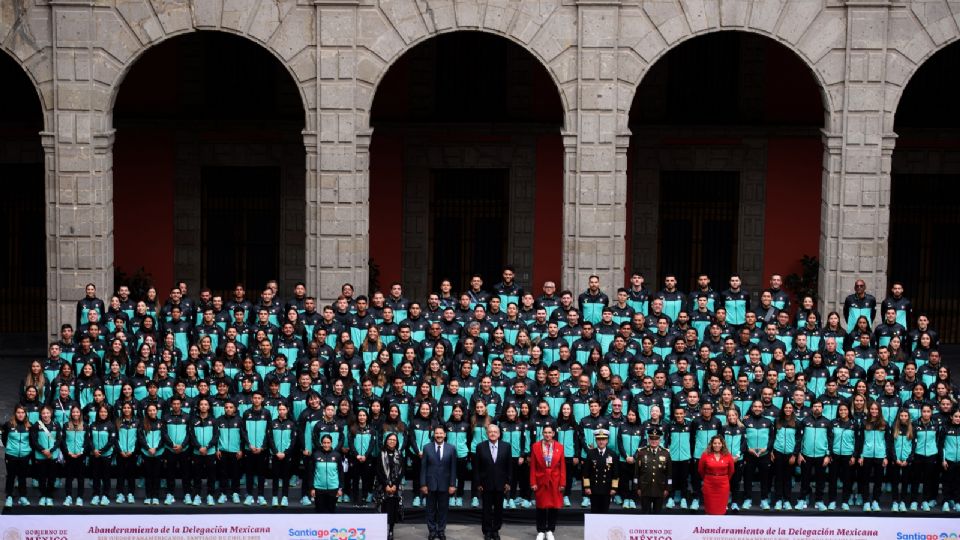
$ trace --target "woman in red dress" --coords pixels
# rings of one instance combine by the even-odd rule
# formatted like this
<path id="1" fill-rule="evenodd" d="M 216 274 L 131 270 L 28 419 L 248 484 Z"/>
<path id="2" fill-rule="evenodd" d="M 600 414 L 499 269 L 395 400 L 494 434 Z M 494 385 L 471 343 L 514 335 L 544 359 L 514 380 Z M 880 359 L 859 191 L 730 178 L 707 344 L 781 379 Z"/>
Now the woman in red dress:
<path id="1" fill-rule="evenodd" d="M 705 513 L 709 515 L 722 515 L 726 513 L 730 489 L 730 480 L 734 473 L 735 461 L 728 449 L 722 436 L 714 436 L 710 441 L 708 448 L 700 457 L 698 471 L 703 480 L 702 489 Z"/>
<path id="2" fill-rule="evenodd" d="M 538 532 L 537 540 L 554 540 L 554 532 L 556 527 L 557 513 L 562 504 L 566 475 L 563 446 L 554 440 L 555 434 L 554 427 L 547 425 L 542 430 L 542 440 L 532 444 L 530 463 L 530 482 L 531 490 L 535 492 L 537 528 Z"/>

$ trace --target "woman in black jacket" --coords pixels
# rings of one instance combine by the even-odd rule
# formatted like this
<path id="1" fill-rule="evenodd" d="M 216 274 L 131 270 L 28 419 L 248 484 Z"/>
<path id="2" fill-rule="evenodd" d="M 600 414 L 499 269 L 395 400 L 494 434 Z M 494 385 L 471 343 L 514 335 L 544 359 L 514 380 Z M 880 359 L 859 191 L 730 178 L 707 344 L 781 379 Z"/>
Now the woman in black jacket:
<path id="1" fill-rule="evenodd" d="M 387 514 L 389 531 L 387 540 L 393 540 L 393 531 L 395 523 L 403 521 L 402 486 L 404 482 L 404 458 L 402 450 L 399 445 L 399 439 L 395 433 L 388 433 L 384 440 L 383 447 L 378 456 L 375 463 L 376 485 L 376 500 L 379 511 Z"/>

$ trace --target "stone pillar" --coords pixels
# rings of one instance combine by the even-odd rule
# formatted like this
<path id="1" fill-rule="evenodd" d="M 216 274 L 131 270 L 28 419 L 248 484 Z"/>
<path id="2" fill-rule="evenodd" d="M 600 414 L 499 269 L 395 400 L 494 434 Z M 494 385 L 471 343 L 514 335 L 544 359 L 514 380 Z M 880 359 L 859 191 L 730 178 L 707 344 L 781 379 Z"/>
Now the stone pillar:
<path id="1" fill-rule="evenodd" d="M 576 133 L 564 133 L 565 158 L 563 287 L 578 292 L 585 290 L 588 276 L 594 273 L 600 277 L 602 288 L 609 293 L 624 282 L 627 178 L 626 171 L 629 133 L 626 127 L 626 107 L 619 101 L 630 94 L 618 84 L 618 42 L 620 0 L 578 0 L 578 64 Z"/>
<path id="2" fill-rule="evenodd" d="M 95 283 L 100 298 L 108 298 L 113 292 L 114 265 L 113 242 L 112 162 L 113 132 L 104 113 L 107 96 L 94 85 L 93 73 L 96 60 L 93 45 L 98 39 L 92 0 L 55 0 L 50 2 L 52 13 L 52 26 L 54 93 L 52 131 L 42 134 L 46 168 L 48 303 L 48 334 L 53 338 L 63 322 L 75 323 L 75 303 L 83 296 L 86 283 Z"/>
<path id="3" fill-rule="evenodd" d="M 847 4 L 847 54 L 844 78 L 843 120 L 824 132 L 825 151 L 821 217 L 821 265 L 819 281 L 820 310 L 824 313 L 841 308 L 844 298 L 853 291 L 853 284 L 858 279 L 864 279 L 869 292 L 880 298 L 884 297 L 886 282 L 889 216 L 890 166 L 893 138 L 883 134 L 885 71 L 889 6 L 867 5 Z"/>
<path id="4" fill-rule="evenodd" d="M 368 287 L 369 177 L 369 148 L 371 131 L 359 132 L 358 126 L 366 125 L 365 112 L 356 106 L 361 100 L 356 76 L 358 23 L 357 18 L 358 0 L 315 0 L 318 38 L 317 73 L 318 128 L 316 133 L 315 176 L 308 165 L 307 250 L 307 284 L 309 292 L 325 303 L 335 299 L 343 283 L 351 282 L 359 293 L 365 293 Z M 308 163 L 311 159 L 311 152 L 308 148 Z"/>

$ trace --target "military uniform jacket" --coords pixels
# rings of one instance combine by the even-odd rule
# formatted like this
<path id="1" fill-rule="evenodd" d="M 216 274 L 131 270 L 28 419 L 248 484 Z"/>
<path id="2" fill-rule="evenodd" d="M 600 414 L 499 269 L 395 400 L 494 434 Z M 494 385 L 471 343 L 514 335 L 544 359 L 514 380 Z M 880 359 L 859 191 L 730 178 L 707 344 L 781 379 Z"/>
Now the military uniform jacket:
<path id="1" fill-rule="evenodd" d="M 634 483 L 641 496 L 654 497 L 662 497 L 669 484 L 672 477 L 672 462 L 669 451 L 661 446 L 655 447 L 645 446 L 638 449 L 634 457 L 635 461 L 634 468 Z"/>
<path id="2" fill-rule="evenodd" d="M 583 487 L 603 492 L 618 488 L 619 484 L 619 461 L 614 452 L 609 447 L 605 449 L 603 457 L 601 457 L 599 448 L 593 448 L 588 451 L 584 462 L 583 475 Z"/>

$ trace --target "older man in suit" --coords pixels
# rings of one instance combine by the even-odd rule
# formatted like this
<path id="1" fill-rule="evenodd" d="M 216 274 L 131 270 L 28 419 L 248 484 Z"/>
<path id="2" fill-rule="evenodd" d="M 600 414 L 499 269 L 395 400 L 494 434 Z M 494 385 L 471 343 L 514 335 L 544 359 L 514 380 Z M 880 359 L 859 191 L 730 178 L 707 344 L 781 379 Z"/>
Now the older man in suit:
<path id="1" fill-rule="evenodd" d="M 505 494 L 510 491 L 510 482 L 513 472 L 512 448 L 509 444 L 500 440 L 500 431 L 497 425 L 491 424 L 486 427 L 488 441 L 477 444 L 474 461 L 474 474 L 473 485 L 480 491 L 482 498 L 482 530 L 484 534 L 484 540 L 500 540 L 499 531 L 502 525 L 502 513 Z"/>
<path id="2" fill-rule="evenodd" d="M 457 459 L 455 447 L 445 443 L 446 431 L 441 425 L 434 429 L 434 442 L 426 445 L 423 450 L 420 475 L 421 491 L 426 497 L 426 517 L 429 533 L 429 540 L 446 540 L 445 529 L 450 497 L 455 494 L 457 483 Z"/>

